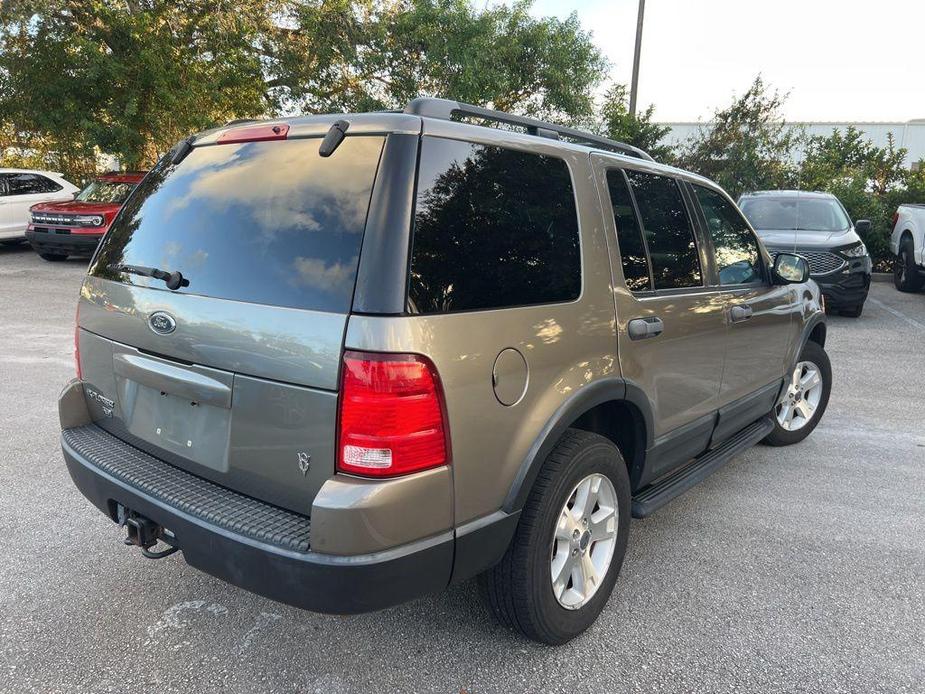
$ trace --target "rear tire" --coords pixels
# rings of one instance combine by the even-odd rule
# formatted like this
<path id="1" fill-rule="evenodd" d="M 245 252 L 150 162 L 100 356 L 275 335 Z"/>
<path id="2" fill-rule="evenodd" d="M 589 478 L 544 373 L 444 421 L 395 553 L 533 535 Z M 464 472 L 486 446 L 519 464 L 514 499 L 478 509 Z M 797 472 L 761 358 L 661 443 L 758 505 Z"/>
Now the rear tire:
<path id="1" fill-rule="evenodd" d="M 569 428 L 545 461 L 523 510 L 512 542 L 500 563 L 479 577 L 480 588 L 488 605 L 500 622 L 533 640 L 550 645 L 563 644 L 585 631 L 597 618 L 606 604 L 616 581 L 626 552 L 631 508 L 630 489 L 626 466 L 618 448 L 607 438 L 588 432 Z M 554 589 L 553 573 L 564 576 Z M 598 577 L 573 582 L 576 575 Z M 583 511 L 585 497 L 589 499 L 590 510 Z M 599 575 L 594 568 L 596 563 L 602 567 Z M 610 524 L 608 519 L 614 515 L 615 522 Z M 598 492 L 592 491 L 596 482 Z"/>
<path id="2" fill-rule="evenodd" d="M 832 378 L 830 361 L 824 349 L 817 343 L 808 341 L 802 350 L 794 370 L 788 377 L 782 396 L 772 410 L 771 415 L 775 425 L 773 430 L 762 442 L 768 445 L 775 446 L 792 445 L 805 439 L 816 427 L 826 409 L 830 394 Z M 818 385 L 812 386 L 814 372 L 819 377 Z"/>
<path id="3" fill-rule="evenodd" d="M 899 291 L 906 292 L 915 292 L 920 290 L 925 283 L 925 279 L 919 274 L 918 269 L 914 262 L 913 245 L 911 239 L 907 238 L 901 244 L 899 254 L 894 261 L 894 285 Z"/>
<path id="4" fill-rule="evenodd" d="M 66 260 L 68 257 L 67 255 L 47 253 L 39 253 L 40 258 L 47 261 L 52 262 L 58 262 Z"/>

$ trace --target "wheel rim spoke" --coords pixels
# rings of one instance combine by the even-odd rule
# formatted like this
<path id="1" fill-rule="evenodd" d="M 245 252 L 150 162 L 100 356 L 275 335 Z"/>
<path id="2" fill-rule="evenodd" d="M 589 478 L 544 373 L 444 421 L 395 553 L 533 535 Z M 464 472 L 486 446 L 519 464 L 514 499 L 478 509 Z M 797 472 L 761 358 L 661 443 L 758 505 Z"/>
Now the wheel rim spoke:
<path id="1" fill-rule="evenodd" d="M 585 553 L 581 558 L 580 566 L 581 565 L 583 579 L 582 587 L 584 595 L 587 598 L 595 592 L 600 580 L 595 566 L 592 560 L 590 553 Z"/>
<path id="2" fill-rule="evenodd" d="M 782 404 L 778 417 L 779 422 L 786 428 L 789 428 L 790 421 L 792 421 L 793 409 L 789 401 Z"/>
<path id="3" fill-rule="evenodd" d="M 570 541 L 576 527 L 573 516 L 566 508 L 561 513 L 556 527 L 555 536 L 556 540 Z"/>
<path id="4" fill-rule="evenodd" d="M 573 572 L 574 564 L 574 558 L 568 550 L 567 545 L 565 550 L 557 554 L 553 561 L 552 570 L 554 591 L 557 599 L 561 599 L 565 591 Z"/>
<path id="5" fill-rule="evenodd" d="M 593 516 L 588 527 L 591 533 L 591 541 L 596 542 L 612 538 L 616 532 L 616 513 L 613 508 L 601 507 Z"/>
<path id="6" fill-rule="evenodd" d="M 801 379 L 800 384 L 804 391 L 805 392 L 810 390 L 821 383 L 821 378 L 818 371 L 813 369 L 807 371 L 806 375 Z"/>

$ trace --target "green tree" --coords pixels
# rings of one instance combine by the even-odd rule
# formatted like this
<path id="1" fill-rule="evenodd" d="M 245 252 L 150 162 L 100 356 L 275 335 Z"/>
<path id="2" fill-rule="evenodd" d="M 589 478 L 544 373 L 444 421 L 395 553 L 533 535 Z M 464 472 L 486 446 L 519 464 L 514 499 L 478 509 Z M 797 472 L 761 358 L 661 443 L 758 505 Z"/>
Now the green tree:
<path id="1" fill-rule="evenodd" d="M 647 109 L 631 117 L 629 111 L 627 87 L 621 84 L 615 84 L 606 92 L 601 110 L 601 123 L 598 130 L 606 137 L 639 147 L 647 152 L 657 161 L 672 161 L 673 151 L 670 146 L 662 142 L 670 131 L 670 127 L 653 122 L 654 105 L 649 105 Z"/>
<path id="2" fill-rule="evenodd" d="M 272 83 L 285 91 L 280 97 L 311 111 L 363 110 L 400 107 L 417 96 L 441 96 L 527 114 L 562 117 L 571 120 L 592 115 L 592 89 L 602 80 L 607 64 L 574 13 L 563 21 L 553 18 L 534 18 L 529 11 L 533 0 L 518 0 L 515 4 L 477 7 L 469 0 L 390 0 L 353 2 L 342 1 L 293 3 L 291 19 L 295 26 L 275 53 L 277 76 Z"/>
<path id="3" fill-rule="evenodd" d="M 5 2 L 0 19 L 0 146 L 9 159 L 36 157 L 70 171 L 92 166 L 97 151 L 117 154 L 128 167 L 150 166 L 171 144 L 190 133 L 234 119 L 303 111 L 326 112 L 397 108 L 418 95 L 443 96 L 518 112 L 573 121 L 592 117 L 592 91 L 602 78 L 607 64 L 574 14 L 564 21 L 530 16 L 530 0 L 479 9 L 468 0 L 36 0 L 20 2 Z"/>
<path id="4" fill-rule="evenodd" d="M 734 197 L 752 190 L 790 187 L 795 183 L 796 167 L 791 163 L 792 152 L 800 138 L 787 127 L 781 112 L 787 96 L 770 90 L 759 75 L 746 92 L 729 106 L 716 112 L 710 126 L 705 126 L 681 148 L 678 165 L 717 181 Z"/>
<path id="5" fill-rule="evenodd" d="M 267 3 L 261 0 L 207 2 L 203 0 L 46 0 L 11 4 L 4 14 L 0 31 L 0 121 L 12 124 L 14 131 L 47 140 L 64 158 L 77 154 L 86 158 L 98 149 L 118 156 L 130 167 L 149 165 L 173 142 L 191 132 L 235 116 L 259 115 L 268 109 L 258 48 L 267 26 Z"/>

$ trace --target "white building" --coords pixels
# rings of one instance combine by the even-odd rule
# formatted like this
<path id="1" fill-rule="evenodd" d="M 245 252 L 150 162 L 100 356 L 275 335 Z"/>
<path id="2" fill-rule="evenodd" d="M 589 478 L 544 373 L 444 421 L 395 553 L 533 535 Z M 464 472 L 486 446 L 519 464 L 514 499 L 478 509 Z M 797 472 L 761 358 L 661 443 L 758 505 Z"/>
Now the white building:
<path id="1" fill-rule="evenodd" d="M 886 147 L 888 134 L 892 132 L 896 148 L 907 148 L 906 166 L 917 165 L 925 159 L 925 119 L 916 119 L 906 122 L 800 122 L 788 123 L 788 127 L 801 130 L 809 136 L 830 136 L 834 130 L 844 131 L 849 126 L 853 126 L 864 134 L 875 146 Z M 702 128 L 710 128 L 710 123 L 679 122 L 662 124 L 672 128 L 665 139 L 665 143 L 675 146 L 682 144 Z M 803 150 L 794 151 L 794 158 L 797 162 L 802 159 Z"/>

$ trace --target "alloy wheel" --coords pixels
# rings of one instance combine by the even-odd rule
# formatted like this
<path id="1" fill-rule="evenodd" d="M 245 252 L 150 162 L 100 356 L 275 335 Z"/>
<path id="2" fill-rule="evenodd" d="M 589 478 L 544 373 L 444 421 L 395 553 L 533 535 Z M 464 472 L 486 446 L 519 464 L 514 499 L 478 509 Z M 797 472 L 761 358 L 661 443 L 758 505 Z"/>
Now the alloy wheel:
<path id="1" fill-rule="evenodd" d="M 614 486 L 606 476 L 596 473 L 583 478 L 573 489 L 560 512 L 553 535 L 550 562 L 550 573 L 554 595 L 561 606 L 567 609 L 579 609 L 591 599 L 605 579 L 613 557 L 616 541 L 619 518 L 616 492 Z"/>
<path id="2" fill-rule="evenodd" d="M 796 366 L 791 376 L 790 382 L 784 391 L 776 407 L 776 413 L 777 421 L 784 430 L 795 431 L 801 429 L 811 421 L 821 399 L 823 391 L 823 383 L 821 371 L 817 365 L 808 361 L 801 361 Z"/>

